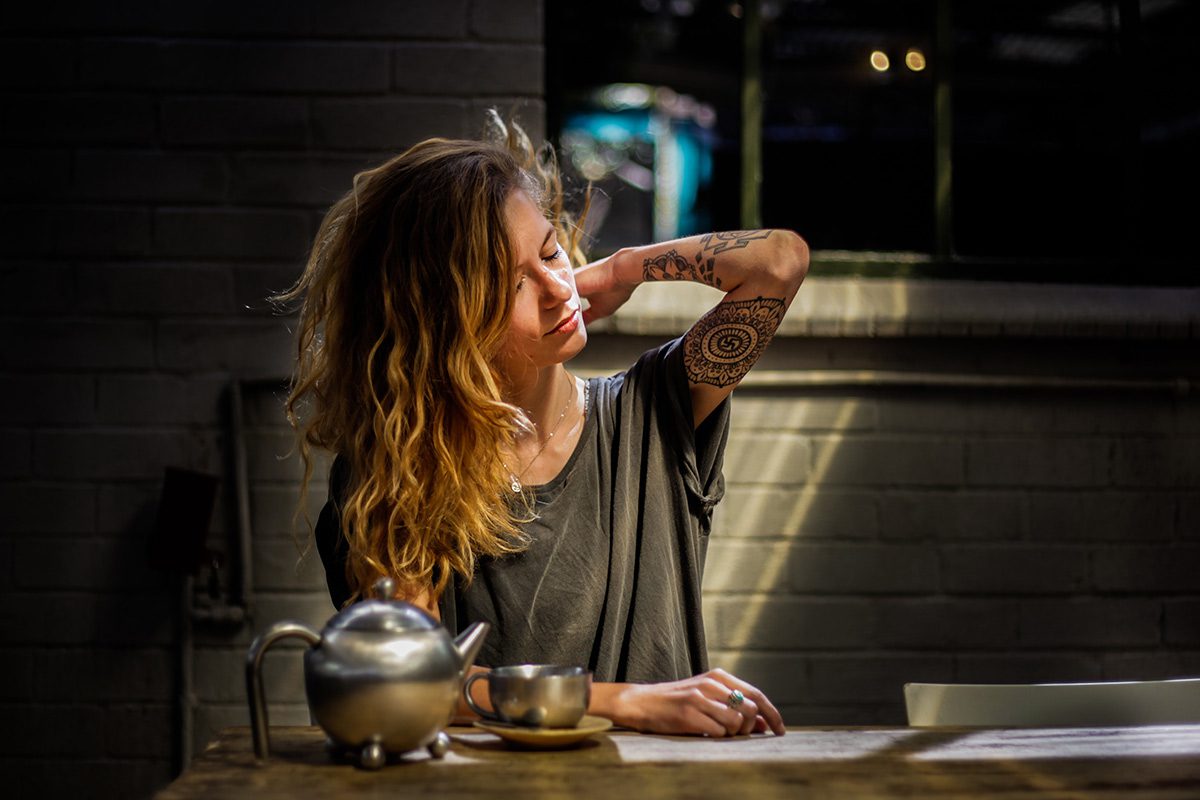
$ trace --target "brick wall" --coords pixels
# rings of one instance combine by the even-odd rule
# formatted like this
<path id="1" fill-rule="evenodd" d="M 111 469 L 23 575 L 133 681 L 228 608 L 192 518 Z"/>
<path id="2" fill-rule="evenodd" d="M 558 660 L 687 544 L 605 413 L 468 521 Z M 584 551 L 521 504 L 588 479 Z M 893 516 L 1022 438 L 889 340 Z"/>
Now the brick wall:
<path id="1" fill-rule="evenodd" d="M 288 332 L 261 299 L 292 281 L 321 211 L 361 168 L 428 134 L 472 134 L 486 105 L 518 106 L 536 133 L 543 124 L 539 2 L 146 3 L 35 7 L 5 21 L 2 194 L 5 244 L 1 298 L 0 491 L 7 512 L 0 531 L 0 768 L 8 781 L 43 795 L 142 796 L 171 777 L 179 686 L 179 583 L 144 566 L 144 541 L 152 527 L 164 465 L 229 475 L 227 388 L 231 379 L 245 380 L 255 584 L 253 619 L 241 627 L 195 626 L 191 657 L 194 749 L 227 724 L 246 724 L 241 661 L 253 633 L 284 617 L 320 624 L 332 613 L 314 557 L 292 538 L 296 472 L 272 383 L 290 368 Z M 914 288 L 894 314 L 865 324 L 849 319 L 856 300 L 813 277 L 759 372 L 783 379 L 738 390 L 727 470 L 729 497 L 719 508 L 705 580 L 712 660 L 762 684 L 794 723 L 903 722 L 900 687 L 905 680 L 1060 680 L 1200 674 L 1200 417 L 1196 396 L 1171 393 L 1170 379 L 1197 380 L 1195 317 L 1162 321 L 1146 308 L 1117 325 L 1080 321 L 1079 312 L 1111 303 L 1107 295 L 1079 291 L 1070 324 L 1025 324 L 1010 317 L 1023 302 L 1019 288 L 979 288 L 968 302 L 936 302 Z M 273 722 L 306 723 L 299 653 L 293 648 L 266 659 Z M 672 322 L 650 337 L 600 333 L 575 366 L 588 373 L 616 370 L 673 331 Z M 226 486 L 212 520 L 210 544 L 227 547 L 234 518 Z M 996 374 L 1027 374 L 1024 385 L 963 388 Z M 915 380 L 863 382 L 878 371 Z"/>
<path id="2" fill-rule="evenodd" d="M 0 128 L 0 217 L 4 239 L 0 301 L 0 497 L 6 510 L 0 542 L 0 773 L 33 795 L 141 796 L 170 779 L 175 739 L 179 582 L 145 567 L 145 539 L 153 525 L 164 465 L 228 476 L 227 389 L 230 380 L 281 376 L 288 371 L 291 339 L 262 298 L 292 283 L 323 208 L 349 187 L 351 175 L 427 135 L 474 135 L 489 105 L 517 111 L 536 136 L 544 127 L 541 4 L 535 0 L 362 0 L 352 3 L 135 0 L 117 4 L 54 2 L 9 9 L 0 25 L 4 121 Z M 220 724 L 245 721 L 239 663 L 249 632 L 199 628 L 195 635 L 196 748 Z M 297 614 L 294 546 L 265 527 L 254 548 L 260 579 L 256 625 Z M 214 545 L 227 543 L 232 514 L 224 487 L 211 526 Z M 295 694 L 281 686 L 279 720 L 299 720 Z M 296 669 L 283 655 L 267 671 Z"/>
<path id="3" fill-rule="evenodd" d="M 1200 478 L 1200 403 L 1170 395 L 1093 390 L 872 390 L 868 388 L 819 397 L 743 392 L 736 405 L 727 502 L 719 508 L 707 576 L 708 622 L 714 659 L 773 687 L 794 723 L 904 722 L 901 686 L 906 681 L 1010 682 L 1164 678 L 1199 674 L 1200 529 L 1194 514 Z M 781 439 L 802 463 L 794 474 L 772 459 Z"/>

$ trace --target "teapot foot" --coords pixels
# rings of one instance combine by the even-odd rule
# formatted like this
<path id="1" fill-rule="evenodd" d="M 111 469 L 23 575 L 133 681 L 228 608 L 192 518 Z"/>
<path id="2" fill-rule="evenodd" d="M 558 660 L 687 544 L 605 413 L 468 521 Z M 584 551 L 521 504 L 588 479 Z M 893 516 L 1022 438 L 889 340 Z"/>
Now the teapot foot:
<path id="1" fill-rule="evenodd" d="M 437 759 L 443 758 L 449 748 L 451 741 L 449 736 L 443 731 L 439 731 L 434 740 L 427 747 L 432 758 Z"/>
<path id="2" fill-rule="evenodd" d="M 361 766 L 365 769 L 375 770 L 381 768 L 386 762 L 386 754 L 380 742 L 371 742 L 364 746 L 360 753 L 359 761 Z"/>

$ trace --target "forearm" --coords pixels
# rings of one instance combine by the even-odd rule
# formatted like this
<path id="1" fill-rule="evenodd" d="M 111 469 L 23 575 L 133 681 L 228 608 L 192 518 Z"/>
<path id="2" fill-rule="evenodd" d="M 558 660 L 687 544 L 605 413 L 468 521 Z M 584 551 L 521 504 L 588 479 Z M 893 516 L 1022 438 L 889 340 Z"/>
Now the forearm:
<path id="1" fill-rule="evenodd" d="M 794 294 L 806 274 L 809 261 L 807 244 L 793 231 L 768 229 L 705 234 L 619 251 L 615 268 L 622 282 L 632 284 L 648 281 L 684 280 L 703 283 L 731 294 L 751 296 L 762 294 L 777 296 L 781 293 Z"/>

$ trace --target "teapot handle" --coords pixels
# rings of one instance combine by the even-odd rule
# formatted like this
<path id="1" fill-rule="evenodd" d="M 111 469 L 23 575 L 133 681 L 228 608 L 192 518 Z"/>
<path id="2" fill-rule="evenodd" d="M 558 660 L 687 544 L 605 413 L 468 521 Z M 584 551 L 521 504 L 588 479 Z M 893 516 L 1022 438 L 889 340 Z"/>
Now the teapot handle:
<path id="1" fill-rule="evenodd" d="M 262 761 L 267 760 L 269 747 L 268 734 L 268 712 L 262 684 L 261 665 L 266 650 L 282 638 L 295 637 L 303 639 L 311 646 L 317 645 L 321 639 L 317 633 L 301 623 L 288 621 L 283 621 L 272 626 L 254 640 L 247 653 L 245 665 L 246 684 L 250 711 L 253 741 L 256 758 Z"/>

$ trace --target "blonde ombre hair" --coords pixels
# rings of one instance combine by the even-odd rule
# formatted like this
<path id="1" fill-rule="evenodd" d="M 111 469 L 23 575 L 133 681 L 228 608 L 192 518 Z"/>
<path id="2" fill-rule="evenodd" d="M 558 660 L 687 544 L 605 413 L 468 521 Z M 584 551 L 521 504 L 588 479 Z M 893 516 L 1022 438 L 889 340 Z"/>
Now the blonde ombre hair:
<path id="1" fill-rule="evenodd" d="M 292 288 L 274 298 L 286 304 L 302 299 L 297 330 L 298 360 L 286 406 L 304 465 L 301 507 L 313 472 L 313 447 L 336 453 L 346 463 L 346 491 L 337 500 L 342 535 L 348 547 L 347 576 L 353 602 L 381 575 L 396 579 L 403 595 L 414 598 L 429 588 L 437 598 L 456 574 L 470 581 L 477 558 L 515 552 L 524 545 L 519 524 L 529 516 L 529 504 L 513 504 L 501 452 L 528 423 L 519 408 L 504 402 L 494 360 L 507 328 L 515 294 L 514 248 L 507 229 L 506 203 L 513 191 L 524 190 L 544 211 L 576 264 L 583 263 L 577 228 L 563 210 L 563 192 L 552 148 L 536 151 L 519 127 L 490 113 L 486 141 L 429 139 L 353 179 L 353 188 L 326 213 L 303 274 Z"/>

